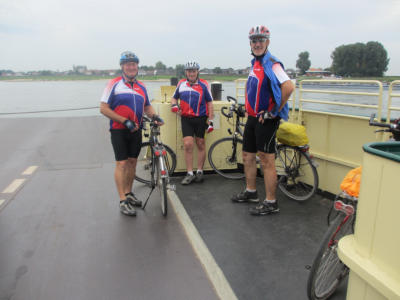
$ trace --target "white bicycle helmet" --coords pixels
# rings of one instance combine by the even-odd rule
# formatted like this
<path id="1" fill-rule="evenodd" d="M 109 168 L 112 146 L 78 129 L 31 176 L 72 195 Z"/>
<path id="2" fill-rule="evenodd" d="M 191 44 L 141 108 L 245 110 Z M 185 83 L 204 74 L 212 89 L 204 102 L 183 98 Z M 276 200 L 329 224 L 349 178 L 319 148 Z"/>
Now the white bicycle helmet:
<path id="1" fill-rule="evenodd" d="M 193 61 L 189 61 L 185 64 L 184 69 L 186 70 L 190 69 L 194 69 L 199 70 L 200 68 L 199 64 L 197 62 Z"/>
<path id="2" fill-rule="evenodd" d="M 266 26 L 262 25 L 257 25 L 253 27 L 252 27 L 249 32 L 249 39 L 260 38 L 265 38 L 269 39 L 270 37 L 270 32 L 268 28 Z"/>

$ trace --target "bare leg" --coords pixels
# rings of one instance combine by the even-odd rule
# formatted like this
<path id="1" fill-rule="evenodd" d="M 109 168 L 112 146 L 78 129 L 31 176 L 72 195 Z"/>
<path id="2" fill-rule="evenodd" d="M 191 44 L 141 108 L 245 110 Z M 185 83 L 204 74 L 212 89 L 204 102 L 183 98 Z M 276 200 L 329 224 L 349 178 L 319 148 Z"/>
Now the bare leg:
<path id="1" fill-rule="evenodd" d="M 247 189 L 256 190 L 256 180 L 257 172 L 256 157 L 256 153 L 252 153 L 243 151 L 243 159 L 245 171 L 246 181 L 246 187 Z"/>
<path id="2" fill-rule="evenodd" d="M 259 152 L 258 154 L 260 158 L 264 174 L 264 181 L 266 192 L 266 196 L 267 200 L 275 200 L 276 198 L 277 176 L 275 164 L 275 154 L 273 153 L 267 153 Z"/>
<path id="3" fill-rule="evenodd" d="M 187 136 L 183 138 L 184 148 L 184 153 L 187 170 L 188 172 L 193 171 L 193 150 L 194 138 L 190 136 Z"/>
<path id="4" fill-rule="evenodd" d="M 121 200 L 125 200 L 126 182 L 127 182 L 126 177 L 126 172 L 128 165 L 127 159 L 122 161 L 116 161 L 116 165 L 114 175 L 117 189 L 120 199 Z"/>
<path id="5" fill-rule="evenodd" d="M 135 177 L 136 166 L 137 162 L 137 158 L 128 158 L 127 164 L 126 177 L 126 188 L 125 193 L 128 193 L 132 191 L 133 182 Z"/>
<path id="6" fill-rule="evenodd" d="M 205 159 L 206 157 L 205 142 L 204 138 L 200 138 L 196 137 L 196 142 L 198 151 L 197 155 L 198 153 L 197 161 L 198 159 L 197 165 L 197 169 L 203 170 Z"/>

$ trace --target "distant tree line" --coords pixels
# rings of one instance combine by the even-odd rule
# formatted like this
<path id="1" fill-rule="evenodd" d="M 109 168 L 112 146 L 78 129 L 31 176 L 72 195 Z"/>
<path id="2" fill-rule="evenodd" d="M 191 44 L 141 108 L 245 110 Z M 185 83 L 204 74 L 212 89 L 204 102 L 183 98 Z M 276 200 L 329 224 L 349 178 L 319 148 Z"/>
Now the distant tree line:
<path id="1" fill-rule="evenodd" d="M 381 43 L 372 41 L 365 43 L 358 43 L 338 46 L 331 54 L 332 64 L 330 67 L 325 69 L 330 71 L 334 74 L 339 76 L 368 77 L 382 77 L 387 70 L 390 59 L 387 56 L 387 52 Z M 300 75 L 304 75 L 311 65 L 308 52 L 304 51 L 299 54 L 299 58 L 296 62 L 296 66 L 299 70 Z"/>
<path id="2" fill-rule="evenodd" d="M 328 70 L 334 74 L 339 76 L 370 77 L 381 77 L 388 68 L 389 60 L 387 56 L 387 52 L 380 42 L 370 41 L 365 44 L 361 43 L 342 45 L 336 48 L 331 55 L 332 61 L 332 65 L 324 70 Z M 140 69 L 144 71 L 161 71 L 165 74 L 174 74 L 179 78 L 184 77 L 184 64 L 177 64 L 175 68 L 171 67 L 167 67 L 163 62 L 159 61 L 153 66 L 140 65 Z M 310 56 L 308 50 L 300 53 L 295 65 L 299 70 L 300 75 L 304 75 L 311 65 Z M 234 70 L 231 68 L 224 70 L 219 67 L 216 67 L 211 70 L 215 74 L 232 74 Z M 34 73 L 41 75 L 52 75 L 57 72 L 47 70 L 27 72 L 27 74 Z M 0 76 L 7 74 L 13 74 L 13 70 L 0 70 Z M 95 70 L 97 75 L 109 74 L 109 71 Z M 120 74 L 122 70 L 118 69 L 114 73 Z"/>
<path id="3" fill-rule="evenodd" d="M 376 76 L 378 77 L 383 76 L 384 72 L 388 69 L 389 59 L 387 56 L 387 52 L 383 46 L 383 45 L 378 42 L 373 42 L 371 41 L 365 44 L 360 43 L 338 46 L 331 55 L 332 61 L 332 70 L 336 75 L 345 76 Z"/>

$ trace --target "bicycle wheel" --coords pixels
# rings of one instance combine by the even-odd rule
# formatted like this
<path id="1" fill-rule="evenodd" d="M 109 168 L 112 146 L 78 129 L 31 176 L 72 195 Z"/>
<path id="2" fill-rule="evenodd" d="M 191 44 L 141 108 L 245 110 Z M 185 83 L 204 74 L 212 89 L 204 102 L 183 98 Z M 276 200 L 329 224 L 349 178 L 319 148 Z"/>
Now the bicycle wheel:
<path id="1" fill-rule="evenodd" d="M 157 187 L 160 193 L 161 205 L 161 209 L 163 216 L 167 215 L 168 206 L 167 208 L 167 178 L 163 178 L 161 173 L 161 169 L 160 167 L 163 163 L 165 166 L 165 161 L 164 157 L 161 157 L 157 159 L 156 173 L 156 177 Z"/>
<path id="2" fill-rule="evenodd" d="M 168 209 L 167 196 L 167 183 L 166 178 L 160 178 L 158 187 L 160 192 L 161 204 L 161 208 L 163 216 L 167 216 Z"/>
<path id="3" fill-rule="evenodd" d="M 302 201 L 309 199 L 315 194 L 318 188 L 318 180 L 319 182 L 317 171 L 308 154 L 295 147 L 280 144 L 277 148 L 276 161 L 276 167 L 279 178 L 278 183 L 278 187 L 282 192 L 293 200 Z"/>
<path id="4" fill-rule="evenodd" d="M 243 143 L 241 139 L 231 137 L 227 137 L 216 141 L 210 146 L 208 154 L 208 159 L 211 166 L 217 173 L 226 178 L 231 179 L 240 179 L 245 177 L 244 170 L 242 154 L 242 145 Z"/>
<path id="5" fill-rule="evenodd" d="M 137 162 L 135 179 L 140 182 L 150 185 L 151 183 L 151 175 L 150 173 L 152 165 L 152 148 L 149 142 L 143 142 L 138 158 Z M 173 150 L 167 145 L 163 145 L 167 153 L 165 157 L 165 164 L 167 168 L 169 176 L 172 175 L 176 167 L 176 156 Z"/>
<path id="6" fill-rule="evenodd" d="M 347 216 L 341 212 L 331 224 L 325 234 L 319 250 L 311 268 L 307 286 L 307 291 L 309 299 L 314 300 L 323 300 L 329 298 L 334 292 L 342 280 L 348 275 L 349 271 L 348 267 L 341 262 L 337 254 L 338 241 L 345 236 L 353 233 L 353 228 L 355 215 Z"/>

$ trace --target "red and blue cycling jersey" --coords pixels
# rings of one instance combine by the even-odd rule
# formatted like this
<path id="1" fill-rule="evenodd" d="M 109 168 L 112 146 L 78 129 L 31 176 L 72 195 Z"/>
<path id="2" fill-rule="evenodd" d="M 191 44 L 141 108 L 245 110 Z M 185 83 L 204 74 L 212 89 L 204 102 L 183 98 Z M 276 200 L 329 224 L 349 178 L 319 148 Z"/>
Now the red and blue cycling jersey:
<path id="1" fill-rule="evenodd" d="M 145 106 L 151 105 L 150 103 L 145 85 L 141 81 L 128 82 L 122 77 L 117 77 L 109 82 L 104 91 L 100 102 L 106 102 L 114 112 L 136 123 L 137 126 L 141 128 L 144 110 Z M 123 124 L 110 120 L 110 129 L 127 129 Z"/>
<path id="2" fill-rule="evenodd" d="M 174 99 L 179 100 L 180 98 L 180 108 L 183 116 L 187 117 L 191 117 L 208 116 L 208 102 L 213 101 L 209 87 L 208 82 L 202 79 L 198 79 L 197 83 L 193 84 L 189 83 L 185 78 L 179 81 L 173 97 Z"/>
<path id="3" fill-rule="evenodd" d="M 275 107 L 275 103 L 270 85 L 268 78 L 265 74 L 264 69 L 260 61 L 256 60 L 249 74 L 246 86 L 245 101 L 245 107 L 248 114 L 250 116 L 256 117 L 259 112 L 264 111 L 270 111 Z"/>

